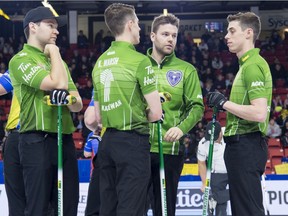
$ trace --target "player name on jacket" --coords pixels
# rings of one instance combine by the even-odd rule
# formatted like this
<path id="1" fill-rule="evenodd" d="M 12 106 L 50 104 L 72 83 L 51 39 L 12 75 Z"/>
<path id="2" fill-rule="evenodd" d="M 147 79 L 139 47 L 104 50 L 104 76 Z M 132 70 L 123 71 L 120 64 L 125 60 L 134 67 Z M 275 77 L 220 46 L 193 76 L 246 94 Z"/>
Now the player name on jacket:
<path id="1" fill-rule="evenodd" d="M 118 64 L 119 58 L 118 57 L 114 57 L 116 58 L 105 59 L 103 63 L 103 64 L 102 66 L 102 61 L 100 60 L 98 64 L 99 67 L 106 66 L 114 65 Z"/>
<path id="2" fill-rule="evenodd" d="M 115 109 L 122 105 L 122 103 L 119 99 L 118 101 L 116 101 L 107 105 L 102 105 L 101 109 L 103 110 L 101 111 L 107 111 Z"/>

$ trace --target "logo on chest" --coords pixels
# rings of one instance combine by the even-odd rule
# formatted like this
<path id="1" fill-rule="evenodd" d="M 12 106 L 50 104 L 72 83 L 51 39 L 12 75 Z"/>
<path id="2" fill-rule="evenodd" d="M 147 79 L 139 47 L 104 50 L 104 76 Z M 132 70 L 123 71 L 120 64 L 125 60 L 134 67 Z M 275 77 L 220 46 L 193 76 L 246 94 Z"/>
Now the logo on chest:
<path id="1" fill-rule="evenodd" d="M 166 77 L 170 85 L 174 87 L 175 86 L 181 81 L 182 77 L 182 72 L 180 71 L 175 70 L 171 70 L 166 73 Z"/>

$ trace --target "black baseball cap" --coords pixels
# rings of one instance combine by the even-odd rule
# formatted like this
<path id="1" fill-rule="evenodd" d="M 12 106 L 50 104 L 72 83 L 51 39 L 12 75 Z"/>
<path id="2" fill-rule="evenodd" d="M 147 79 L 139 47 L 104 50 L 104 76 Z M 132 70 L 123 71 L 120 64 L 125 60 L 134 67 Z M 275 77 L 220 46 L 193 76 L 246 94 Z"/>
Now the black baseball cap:
<path id="1" fill-rule="evenodd" d="M 219 122 L 217 120 L 215 123 L 214 139 L 214 141 L 218 139 L 221 131 L 221 126 Z M 213 124 L 211 120 L 207 125 L 206 128 L 205 135 L 204 135 L 206 140 L 210 140 L 211 135 L 212 125 Z"/>
<path id="2" fill-rule="evenodd" d="M 67 24 L 67 20 L 66 16 L 60 16 L 53 14 L 53 12 L 47 7 L 41 6 L 30 10 L 26 15 L 23 22 L 23 28 L 25 29 L 31 21 L 32 22 L 39 22 L 45 19 L 56 19 L 57 22 L 59 27 L 63 26 Z"/>

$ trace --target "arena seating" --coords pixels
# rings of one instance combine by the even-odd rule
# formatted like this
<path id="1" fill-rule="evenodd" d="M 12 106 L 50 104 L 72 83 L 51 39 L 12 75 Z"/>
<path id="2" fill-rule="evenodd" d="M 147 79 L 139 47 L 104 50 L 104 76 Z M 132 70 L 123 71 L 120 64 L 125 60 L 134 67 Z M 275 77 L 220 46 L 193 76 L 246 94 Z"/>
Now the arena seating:
<path id="1" fill-rule="evenodd" d="M 268 138 L 268 160 L 267 160 L 265 173 L 268 174 L 275 174 L 275 166 L 281 164 L 282 162 L 283 157 L 288 157 L 288 148 L 283 148 L 283 147 L 279 138 Z"/>

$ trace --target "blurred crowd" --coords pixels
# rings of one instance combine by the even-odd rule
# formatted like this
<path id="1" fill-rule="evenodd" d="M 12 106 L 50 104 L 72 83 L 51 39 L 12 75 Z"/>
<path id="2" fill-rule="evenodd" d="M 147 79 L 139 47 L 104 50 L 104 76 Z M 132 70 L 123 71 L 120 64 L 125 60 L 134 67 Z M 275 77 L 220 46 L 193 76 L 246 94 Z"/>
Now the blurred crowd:
<path id="1" fill-rule="evenodd" d="M 238 70 L 238 61 L 235 55 L 230 53 L 225 43 L 224 33 L 211 33 L 207 31 L 202 35 L 199 43 L 195 43 L 192 34 L 183 32 L 179 32 L 176 51 L 176 55 L 180 58 L 193 64 L 197 69 L 201 83 L 204 100 L 208 92 L 217 90 L 222 92 L 228 97 L 235 76 Z M 280 137 L 287 136 L 288 141 L 288 87 L 288 54 L 288 32 L 282 39 L 277 31 L 272 31 L 270 36 L 261 41 L 257 41 L 256 46 L 261 49 L 261 54 L 269 63 L 272 75 L 274 87 L 273 96 L 273 101 L 271 105 L 271 118 L 267 134 L 268 137 Z M 108 48 L 114 39 L 109 31 L 105 33 L 102 29 L 95 36 L 93 43 L 89 42 L 87 37 L 81 29 L 78 34 L 77 45 L 70 45 L 67 36 L 60 36 L 57 40 L 57 44 L 60 48 L 61 53 L 69 67 L 71 75 L 79 90 L 81 97 L 85 100 L 90 100 L 93 88 L 91 76 L 93 67 L 96 62 L 98 57 Z M 196 150 L 198 143 L 204 135 L 205 128 L 208 120 L 204 115 L 202 120 L 187 134 L 183 138 L 183 150 L 186 162 L 197 163 Z M 0 37 L 0 73 L 3 74 L 8 68 L 9 61 L 14 54 L 21 50 L 25 41 L 24 36 L 14 39 L 12 37 L 6 38 Z M 84 141 L 89 132 L 83 122 L 83 116 L 86 106 L 80 113 L 73 113 L 74 122 L 78 132 L 82 132 Z M 5 133 L 4 129 L 7 117 L 7 109 L 0 105 L 0 140 L 3 140 Z M 142 35 L 140 44 L 136 47 L 138 51 L 145 54 L 147 49 L 152 46 L 149 35 Z M 11 94 L 0 97 L 0 100 L 11 100 Z"/>

